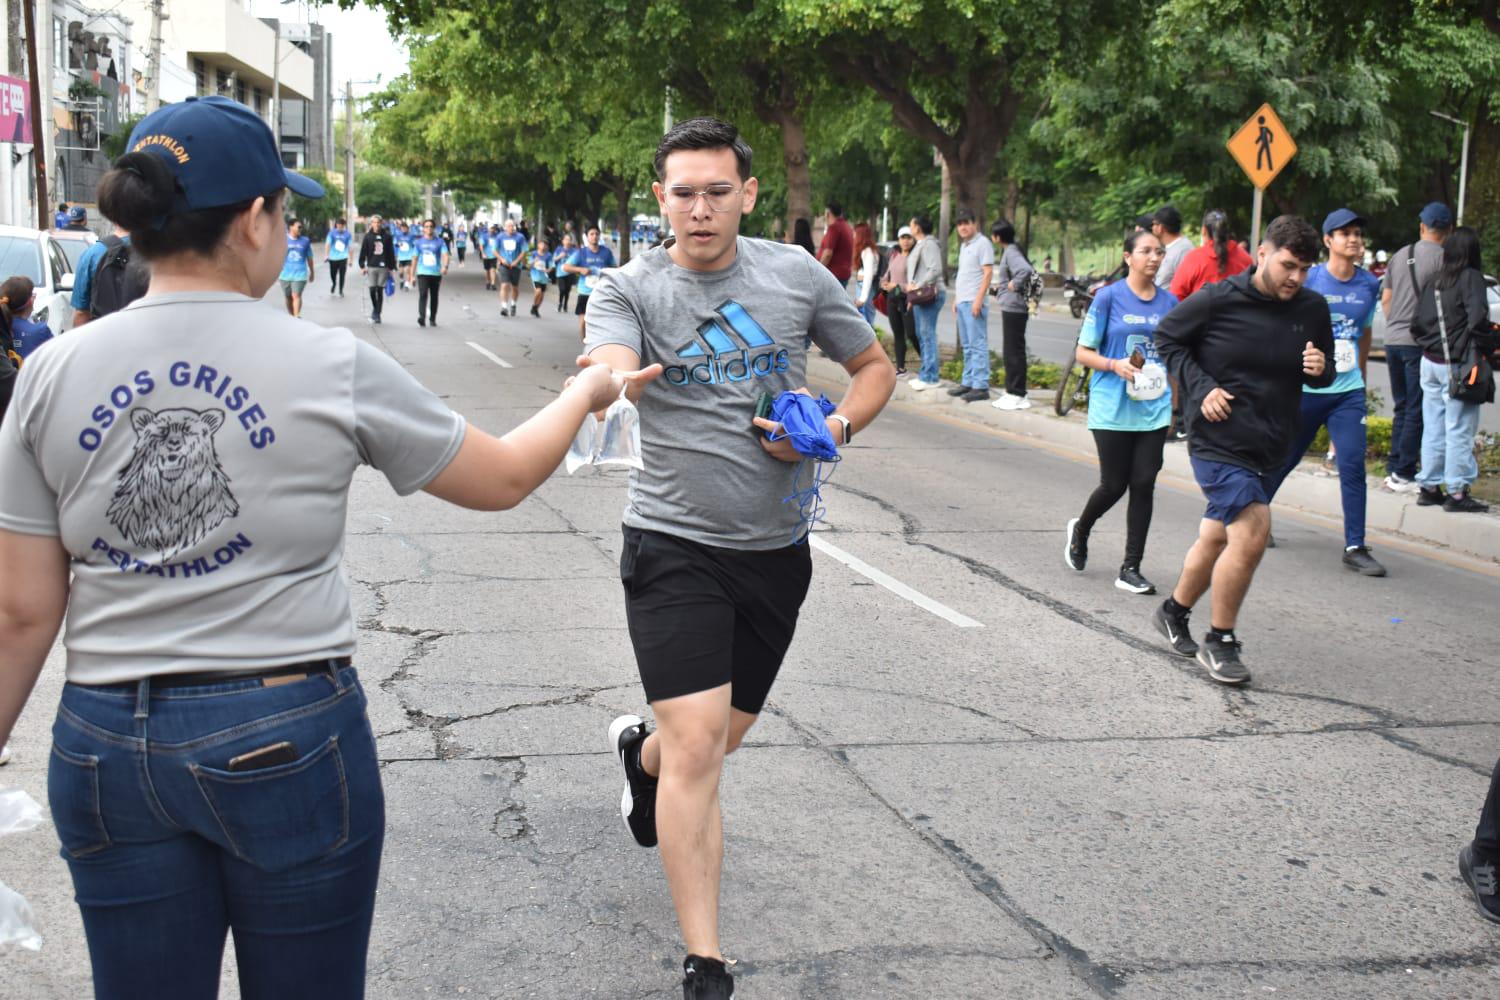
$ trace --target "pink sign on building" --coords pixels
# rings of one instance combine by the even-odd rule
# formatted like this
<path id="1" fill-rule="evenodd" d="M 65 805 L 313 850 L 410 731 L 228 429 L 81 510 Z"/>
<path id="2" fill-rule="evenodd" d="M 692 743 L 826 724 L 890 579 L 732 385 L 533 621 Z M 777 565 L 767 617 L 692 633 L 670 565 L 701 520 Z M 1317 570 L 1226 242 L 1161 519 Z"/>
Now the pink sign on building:
<path id="1" fill-rule="evenodd" d="M 0 76 L 0 142 L 29 144 L 33 142 L 28 105 L 28 83 L 25 79 L 8 76 Z"/>

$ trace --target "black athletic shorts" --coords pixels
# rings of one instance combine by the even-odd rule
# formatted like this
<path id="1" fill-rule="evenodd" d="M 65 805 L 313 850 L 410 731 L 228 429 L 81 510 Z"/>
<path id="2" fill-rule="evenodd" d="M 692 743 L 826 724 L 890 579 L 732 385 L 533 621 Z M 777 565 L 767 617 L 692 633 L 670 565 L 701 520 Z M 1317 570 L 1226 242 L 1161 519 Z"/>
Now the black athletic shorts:
<path id="1" fill-rule="evenodd" d="M 494 270 L 496 267 L 497 258 L 493 257 L 482 257 L 484 270 Z"/>
<path id="2" fill-rule="evenodd" d="M 510 266 L 502 263 L 499 269 L 502 283 L 519 287 L 521 270 L 520 266 Z"/>
<path id="3" fill-rule="evenodd" d="M 589 295 L 585 294 L 579 294 L 576 296 L 575 315 L 580 316 L 585 315 Z"/>
<path id="4" fill-rule="evenodd" d="M 628 626 L 648 703 L 731 685 L 731 706 L 749 714 L 759 714 L 793 638 L 800 608 L 807 594 L 812 572 L 810 547 L 806 544 L 754 551 L 709 546 L 670 535 L 625 526 L 621 566 Z"/>

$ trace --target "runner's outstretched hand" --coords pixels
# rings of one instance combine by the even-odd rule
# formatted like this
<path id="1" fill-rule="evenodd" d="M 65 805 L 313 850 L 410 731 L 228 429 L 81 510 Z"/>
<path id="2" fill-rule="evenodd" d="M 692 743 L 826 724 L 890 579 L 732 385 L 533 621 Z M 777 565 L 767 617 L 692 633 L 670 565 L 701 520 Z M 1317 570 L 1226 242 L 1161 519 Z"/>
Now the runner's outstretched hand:
<path id="1" fill-rule="evenodd" d="M 1310 341 L 1305 344 L 1302 358 L 1303 366 L 1303 372 L 1308 375 L 1316 377 L 1323 373 L 1326 363 L 1326 356 Z"/>
<path id="2" fill-rule="evenodd" d="M 605 364 L 586 356 L 580 356 L 575 360 L 581 370 L 578 375 L 570 376 L 565 383 L 565 389 L 577 383 L 583 385 L 591 394 L 590 410 L 602 414 L 629 386 L 631 398 L 636 398 L 645 385 L 661 375 L 664 369 L 659 363 L 634 371 L 615 371 Z"/>

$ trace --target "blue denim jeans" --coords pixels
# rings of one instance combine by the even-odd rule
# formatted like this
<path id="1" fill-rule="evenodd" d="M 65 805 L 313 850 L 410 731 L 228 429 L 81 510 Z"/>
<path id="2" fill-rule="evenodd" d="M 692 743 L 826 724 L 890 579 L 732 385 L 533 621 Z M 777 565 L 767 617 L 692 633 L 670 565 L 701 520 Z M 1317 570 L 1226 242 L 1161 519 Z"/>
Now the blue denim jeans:
<path id="1" fill-rule="evenodd" d="M 914 305 L 912 309 L 916 334 L 922 360 L 919 377 L 924 382 L 935 384 L 940 380 L 939 369 L 939 354 L 937 334 L 937 321 L 945 300 L 945 291 L 940 288 L 934 301 L 925 305 Z"/>
<path id="2" fill-rule="evenodd" d="M 1361 388 L 1337 394 L 1303 392 L 1302 396 L 1299 427 L 1285 465 L 1268 480 L 1269 493 L 1273 498 L 1286 476 L 1296 468 L 1312 443 L 1320 427 L 1327 426 L 1335 450 L 1340 483 L 1346 547 L 1364 546 L 1367 500 L 1365 457 L 1367 450 L 1365 389 Z"/>
<path id="3" fill-rule="evenodd" d="M 876 311 L 873 293 L 871 298 L 867 300 L 863 306 L 858 306 L 857 308 L 868 324 L 873 328 Z"/>
<path id="4" fill-rule="evenodd" d="M 1478 467 L 1473 448 L 1478 427 L 1481 404 L 1459 402 L 1448 397 L 1449 374 L 1446 366 L 1423 357 L 1420 366 L 1421 376 L 1423 429 L 1421 443 L 1421 468 L 1415 480 L 1422 486 L 1430 489 L 1445 484 L 1450 494 L 1466 490 L 1478 476 Z"/>
<path id="5" fill-rule="evenodd" d="M 269 687 L 252 678 L 200 686 L 152 689 L 151 681 L 99 687 L 66 684 L 54 726 L 48 781 L 49 804 L 82 915 L 97 996 L 111 1000 L 207 1000 L 217 996 L 226 931 L 234 933 L 242 995 L 248 1000 L 354 1000 L 363 996 L 367 949 L 384 833 L 384 802 L 375 747 L 355 670 L 347 668 Z M 293 743 L 295 760 L 259 770 L 229 771 L 229 759 L 283 741 Z"/>
<path id="6" fill-rule="evenodd" d="M 1393 418 L 1391 443 L 1386 472 L 1414 480 L 1420 457 L 1423 422 L 1423 408 L 1420 375 L 1421 349 L 1416 346 L 1386 346 L 1386 361 L 1391 387 Z"/>
<path id="7" fill-rule="evenodd" d="M 972 315 L 972 301 L 962 301 L 957 304 L 957 324 L 964 357 L 962 384 L 972 389 L 989 389 L 990 369 L 987 329 L 988 303 L 982 304 L 979 317 Z"/>

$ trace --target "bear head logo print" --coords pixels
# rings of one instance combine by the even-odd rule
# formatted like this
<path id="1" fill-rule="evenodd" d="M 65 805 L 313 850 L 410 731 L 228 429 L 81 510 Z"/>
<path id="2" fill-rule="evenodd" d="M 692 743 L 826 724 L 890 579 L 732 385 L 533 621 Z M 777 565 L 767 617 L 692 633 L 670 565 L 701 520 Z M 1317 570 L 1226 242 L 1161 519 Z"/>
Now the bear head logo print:
<path id="1" fill-rule="evenodd" d="M 137 439 L 130 459 L 122 472 L 106 517 L 132 544 L 161 553 L 163 561 L 195 546 L 226 519 L 237 516 L 240 507 L 229 488 L 230 481 L 217 456 L 213 437 L 225 420 L 224 410 L 175 408 L 156 411 L 137 406 L 128 415 Z"/>

